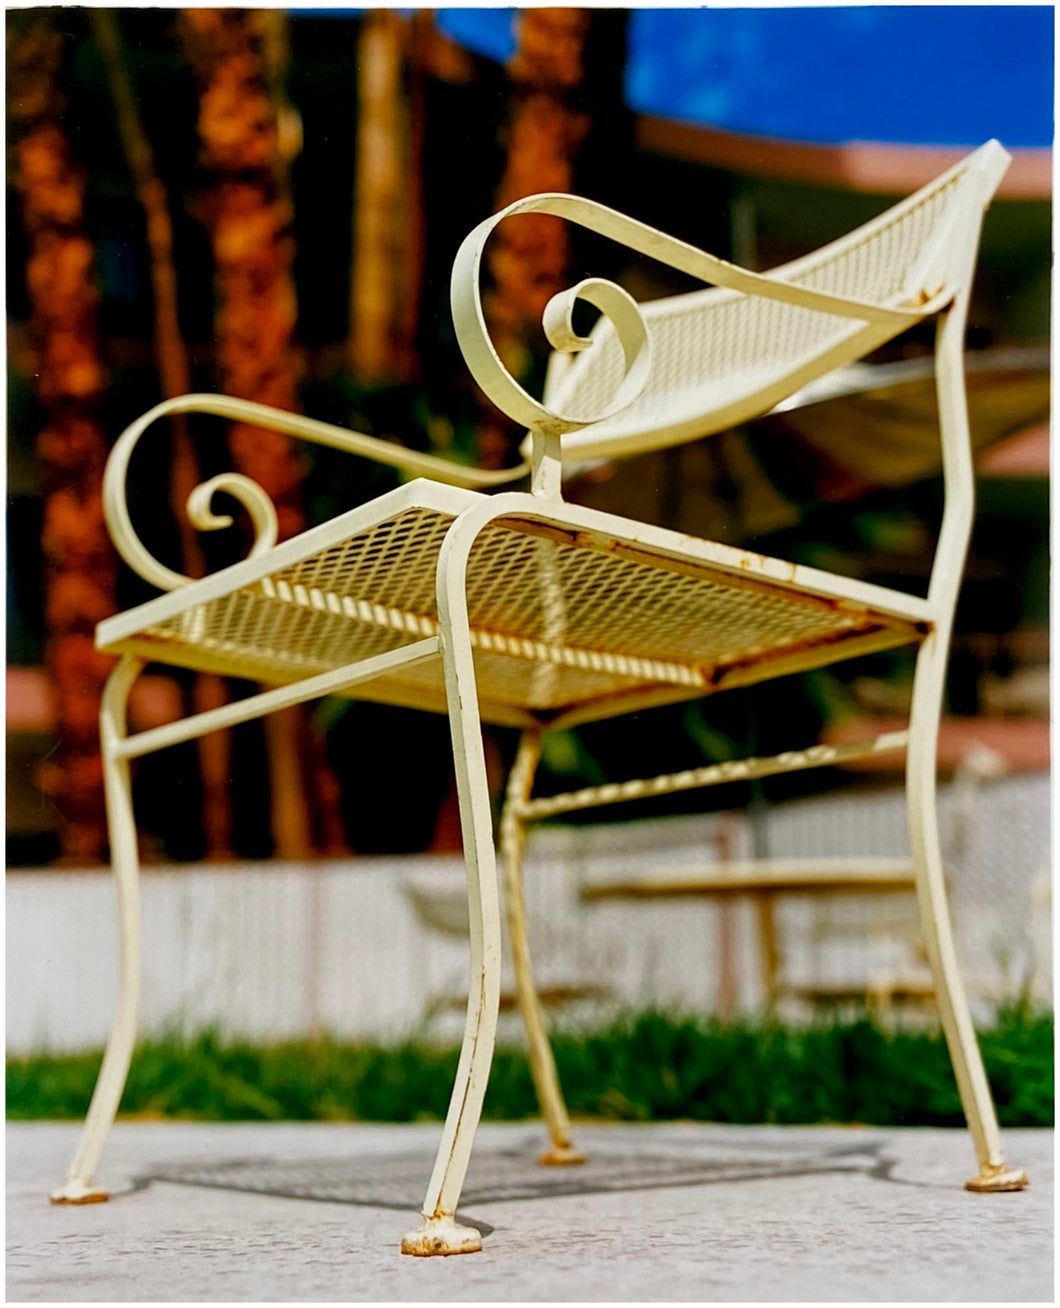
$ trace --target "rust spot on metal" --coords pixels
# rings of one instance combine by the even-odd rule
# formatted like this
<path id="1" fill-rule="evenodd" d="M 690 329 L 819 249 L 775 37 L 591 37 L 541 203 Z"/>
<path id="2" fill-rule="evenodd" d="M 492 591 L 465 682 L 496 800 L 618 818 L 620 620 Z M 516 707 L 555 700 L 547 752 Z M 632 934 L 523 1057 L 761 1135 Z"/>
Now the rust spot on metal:
<path id="1" fill-rule="evenodd" d="M 519 534 L 547 539 L 562 547 L 589 550 L 598 554 L 692 578 L 732 589 L 742 589 L 782 598 L 785 602 L 805 608 L 856 615 L 865 612 L 865 605 L 833 596 L 817 595 L 788 588 L 797 585 L 798 565 L 787 560 L 741 552 L 734 564 L 674 558 L 666 552 L 648 545 L 619 540 L 580 528 L 572 528 L 533 518 L 513 515 L 496 519 L 492 525 Z M 787 581 L 764 575 L 758 570 L 759 561 L 783 568 Z M 689 542 L 703 544 L 689 537 Z"/>
<path id="2" fill-rule="evenodd" d="M 783 674 L 785 664 L 797 664 L 791 671 L 802 671 L 837 658 L 837 647 L 849 642 L 853 648 L 838 657 L 854 657 L 917 641 L 921 635 L 917 628 L 922 624 L 893 624 L 877 621 L 868 621 L 859 626 L 829 631 L 782 646 L 702 668 L 703 673 L 713 691 L 725 689 L 733 683 L 748 684 Z M 874 636 L 879 637 L 867 646 L 863 643 Z"/>
<path id="3" fill-rule="evenodd" d="M 468 1075 L 465 1079 L 464 1090 L 457 1113 L 457 1133 L 464 1116 L 471 1087 L 471 1071 L 481 1032 L 483 1010 L 486 1002 L 485 967 L 480 969 L 480 979 L 479 1002 L 474 1033 L 471 1040 Z M 441 1193 L 444 1189 L 453 1158 L 453 1153 L 451 1149 L 439 1190 L 439 1199 L 429 1220 L 451 1218 L 454 1214 L 445 1212 L 441 1205 Z M 489 1065 L 485 1070 L 488 1078 Z M 454 1145 L 456 1138 L 456 1132 L 454 1132 Z"/>

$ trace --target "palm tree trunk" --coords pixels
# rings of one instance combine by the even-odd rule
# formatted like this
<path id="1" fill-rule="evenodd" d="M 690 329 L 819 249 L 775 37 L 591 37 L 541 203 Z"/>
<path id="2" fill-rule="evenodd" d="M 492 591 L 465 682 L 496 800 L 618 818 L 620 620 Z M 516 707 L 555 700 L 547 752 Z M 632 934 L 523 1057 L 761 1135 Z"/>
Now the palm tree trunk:
<path id="1" fill-rule="evenodd" d="M 590 128 L 590 116 L 578 102 L 578 91 L 585 79 L 584 51 L 593 18 L 592 11 L 580 9 L 526 9 L 519 12 L 517 48 L 508 65 L 509 95 L 505 166 L 496 194 L 495 209 L 539 191 L 571 191 L 576 155 Z M 569 258 L 569 235 L 563 221 L 547 215 L 525 215 L 501 225 L 487 248 L 486 264 L 492 284 L 483 304 L 494 345 L 507 368 L 517 377 L 526 377 L 532 364 L 531 339 L 550 297 L 564 288 Z M 485 412 L 478 434 L 480 464 L 489 467 L 506 466 L 521 433 L 491 405 Z"/>
<path id="2" fill-rule="evenodd" d="M 165 399 L 181 395 L 192 390 L 190 359 L 179 325 L 176 269 L 173 254 L 173 226 L 167 192 L 156 170 L 153 151 L 142 124 L 124 55 L 118 20 L 113 10 L 95 9 L 90 12 L 93 34 L 103 59 L 122 146 L 145 217 L 153 299 L 156 356 Z M 171 435 L 171 503 L 179 531 L 183 570 L 187 575 L 202 576 L 205 570 L 197 535 L 189 523 L 185 509 L 187 498 L 200 479 L 197 459 L 189 435 L 185 415 L 172 415 L 169 420 Z"/>
<path id="3" fill-rule="evenodd" d="M 101 487 L 107 444 L 97 413 L 104 383 L 96 320 L 98 293 L 93 274 L 94 252 L 84 226 L 85 178 L 74 157 L 64 126 L 65 103 L 59 87 L 65 41 L 47 12 L 22 11 L 8 14 L 9 72 L 8 88 L 12 170 L 28 247 L 27 284 L 36 354 L 37 395 L 44 419 L 35 444 L 44 479 L 43 534 L 46 661 L 54 696 L 58 743 L 41 769 L 40 783 L 58 810 L 60 854 L 64 863 L 98 863 L 107 848 L 97 714 L 103 685 L 113 661 L 94 650 L 93 627 L 114 611 L 117 566 L 102 516 Z"/>
<path id="4" fill-rule="evenodd" d="M 282 82 L 288 54 L 286 18 L 279 10 L 189 9 L 180 12 L 179 29 L 184 51 L 198 79 L 200 163 L 212 181 L 198 208 L 211 236 L 217 304 L 215 330 L 220 387 L 229 394 L 294 411 L 301 364 L 294 337 L 297 314 L 289 168 L 301 145 L 298 117 L 282 96 Z M 293 709 L 266 719 L 264 726 L 269 758 L 273 832 L 277 856 L 296 859 L 313 854 L 316 830 L 331 847 L 339 842 L 340 823 L 330 800 L 334 787 L 313 784 L 313 771 L 320 771 L 321 751 L 310 748 L 308 711 Z M 306 526 L 301 487 L 304 466 L 300 451 L 290 437 L 237 423 L 228 434 L 234 466 L 262 486 L 276 505 L 282 541 Z"/>
<path id="5" fill-rule="evenodd" d="M 143 127 L 124 54 L 117 16 L 112 10 L 91 10 L 93 34 L 102 55 L 123 148 L 145 216 L 153 296 L 155 351 L 164 397 L 171 398 L 192 390 L 190 356 L 179 325 L 177 275 L 173 252 L 173 226 L 168 195 L 156 169 L 153 151 Z M 233 857 L 232 818 L 228 779 L 231 764 L 229 732 L 204 735 L 196 742 L 202 786 L 202 812 L 207 861 L 225 861 Z M 191 525 L 185 509 L 190 493 L 202 478 L 185 415 L 170 416 L 170 504 L 178 527 L 183 573 L 198 578 L 206 572 L 198 537 Z M 186 692 L 185 711 L 196 711 L 200 706 L 215 707 L 225 701 L 223 679 L 203 673 Z"/>
<path id="6" fill-rule="evenodd" d="M 211 235 L 217 300 L 215 331 L 219 380 L 225 393 L 295 410 L 300 367 L 294 341 L 297 307 L 293 272 L 294 250 L 288 167 L 298 148 L 294 113 L 279 103 L 278 89 L 286 55 L 285 18 L 280 11 L 217 9 L 182 10 L 178 21 L 184 49 L 201 87 L 199 117 L 200 163 L 212 180 L 198 207 Z M 277 506 L 281 540 L 297 533 L 305 526 L 301 494 L 302 463 L 291 437 L 236 423 L 228 439 L 237 468 L 263 486 Z"/>
<path id="7" fill-rule="evenodd" d="M 358 103 L 354 219 L 348 345 L 348 362 L 351 373 L 363 384 L 384 385 L 398 380 L 406 364 L 399 337 L 407 236 L 404 208 L 407 179 L 408 124 L 403 95 L 403 81 L 406 20 L 393 10 L 370 10 L 362 17 L 357 51 Z"/>

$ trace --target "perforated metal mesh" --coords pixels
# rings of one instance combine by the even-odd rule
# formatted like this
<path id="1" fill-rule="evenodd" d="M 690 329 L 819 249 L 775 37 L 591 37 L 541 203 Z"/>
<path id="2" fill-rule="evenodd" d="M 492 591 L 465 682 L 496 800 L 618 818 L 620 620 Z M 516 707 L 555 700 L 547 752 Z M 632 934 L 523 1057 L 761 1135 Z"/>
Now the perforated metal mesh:
<path id="1" fill-rule="evenodd" d="M 300 563 L 145 629 L 141 639 L 166 648 L 164 657 L 172 661 L 263 681 L 286 681 L 337 667 L 389 650 L 436 631 L 434 590 L 437 553 L 453 517 L 432 510 L 411 509 L 306 558 Z"/>
<path id="2" fill-rule="evenodd" d="M 565 546 L 497 526 L 484 532 L 472 552 L 469 586 L 469 606 L 473 625 L 492 631 L 646 659 L 669 660 L 708 667 L 853 627 L 856 620 L 825 603 L 770 590 L 740 588 L 720 575 L 683 575 L 609 553 Z"/>
<path id="3" fill-rule="evenodd" d="M 712 429 L 709 415 L 744 400 L 861 332 L 865 323 L 754 296 L 714 290 L 671 298 L 642 306 L 653 340 L 653 367 L 650 379 L 639 399 L 615 418 L 592 426 L 593 436 L 607 438 L 672 427 L 687 418 L 701 418 L 704 432 Z M 859 240 L 845 239 L 799 262 L 784 278 L 796 285 L 884 307 L 915 307 L 939 288 L 923 282 L 940 279 L 939 268 L 946 255 L 945 224 L 965 175 L 959 173 Z M 616 390 L 623 374 L 623 355 L 610 322 L 602 319 L 593 333 L 593 344 L 565 377 L 554 400 L 566 412 L 581 416 L 601 412 Z M 884 327 L 879 343 L 895 333 Z"/>
<path id="4" fill-rule="evenodd" d="M 669 570 L 646 558 L 577 547 L 543 537 L 533 523 L 488 526 L 471 548 L 467 593 L 480 696 L 485 701 L 539 711 L 560 709 L 636 687 L 679 687 L 698 695 L 712 688 L 733 667 L 757 667 L 749 679 L 758 679 L 817 648 L 830 660 L 845 641 L 853 652 L 885 631 L 895 643 L 912 638 L 909 624 L 709 568 Z M 371 528 L 232 592 L 154 624 L 114 646 L 130 652 L 266 682 L 283 682 L 341 667 L 438 632 L 435 576 L 438 554 L 452 516 L 429 508 L 402 511 Z M 390 675 L 390 698 L 404 686 L 440 690 L 443 677 L 437 660 Z"/>
<path id="5" fill-rule="evenodd" d="M 762 390 L 766 385 L 857 333 L 861 323 L 774 301 L 714 291 L 667 302 L 666 307 L 642 306 L 653 340 L 653 369 L 642 395 L 613 419 L 592 426 L 593 435 L 613 437 L 669 427 L 686 416 L 699 416 L 708 430 L 710 415 Z M 562 394 L 562 409 L 576 416 L 600 413 L 616 391 L 623 374 L 623 354 L 611 324 L 603 320 L 594 336 L 593 344 Z"/>
<path id="6" fill-rule="evenodd" d="M 881 305 L 897 305 L 910 300 L 915 302 L 920 292 L 933 293 L 935 288 L 914 285 L 922 257 L 929 249 L 966 175 L 958 173 L 924 196 L 902 214 L 859 241 L 842 242 L 838 251 L 829 253 L 829 246 L 813 259 L 813 266 L 789 279 L 796 284 Z"/>

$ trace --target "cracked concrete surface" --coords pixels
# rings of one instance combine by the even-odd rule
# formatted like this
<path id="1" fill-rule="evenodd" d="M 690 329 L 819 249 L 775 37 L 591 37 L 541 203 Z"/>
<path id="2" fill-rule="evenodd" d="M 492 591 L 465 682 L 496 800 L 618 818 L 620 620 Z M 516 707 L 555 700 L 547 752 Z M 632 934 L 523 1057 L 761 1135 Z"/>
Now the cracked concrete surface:
<path id="1" fill-rule="evenodd" d="M 686 1124 L 581 1126 L 576 1134 L 591 1156 L 584 1168 L 540 1169 L 532 1163 L 542 1137 L 533 1124 L 483 1126 L 479 1134 L 459 1216 L 485 1233 L 483 1253 L 446 1259 L 410 1259 L 399 1254 L 400 1237 L 415 1224 L 440 1125 L 217 1124 L 121 1122 L 108 1142 L 98 1179 L 113 1190 L 109 1204 L 52 1208 L 46 1194 L 62 1180 L 79 1131 L 76 1123 L 8 1124 L 7 1297 L 10 1302 L 380 1301 L 1027 1302 L 1054 1298 L 1051 1131 L 1005 1132 L 1006 1158 L 1030 1171 L 1031 1188 L 1020 1194 L 974 1195 L 961 1188 L 974 1169 L 970 1141 L 963 1131 L 842 1127 L 729 1127 Z"/>

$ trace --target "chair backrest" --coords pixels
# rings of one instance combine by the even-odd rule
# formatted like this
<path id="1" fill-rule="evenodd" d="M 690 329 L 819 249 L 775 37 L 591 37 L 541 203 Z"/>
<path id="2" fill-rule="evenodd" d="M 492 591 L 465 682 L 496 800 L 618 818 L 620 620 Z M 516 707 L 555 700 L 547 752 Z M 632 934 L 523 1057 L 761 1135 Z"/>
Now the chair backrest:
<path id="1" fill-rule="evenodd" d="M 641 304 L 651 341 L 652 367 L 639 397 L 617 414 L 563 435 L 564 456 L 582 459 L 630 454 L 694 439 L 761 415 L 811 380 L 859 358 L 968 291 L 973 271 L 982 215 L 1008 165 L 1010 156 L 992 140 L 911 196 L 843 238 L 763 276 L 770 281 L 900 313 L 868 322 L 753 292 L 716 287 Z M 549 410 L 601 414 L 622 379 L 626 361 L 612 322 L 602 315 L 589 337 L 593 344 L 576 355 L 553 355 L 543 401 Z"/>

